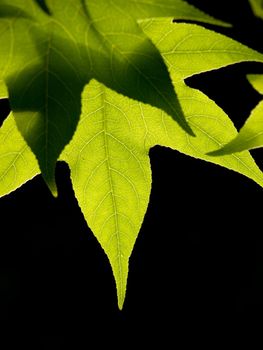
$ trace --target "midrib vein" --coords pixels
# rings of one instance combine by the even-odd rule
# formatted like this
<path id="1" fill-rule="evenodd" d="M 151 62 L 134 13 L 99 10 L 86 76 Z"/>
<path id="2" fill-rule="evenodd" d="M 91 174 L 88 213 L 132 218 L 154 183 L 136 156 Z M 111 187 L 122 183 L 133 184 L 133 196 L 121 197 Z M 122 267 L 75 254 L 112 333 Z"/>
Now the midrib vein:
<path id="1" fill-rule="evenodd" d="M 112 170 L 110 159 L 110 155 L 107 132 L 107 122 L 105 97 L 105 93 L 104 90 L 101 96 L 103 108 L 102 107 L 103 119 L 103 130 L 105 150 L 106 164 L 108 175 L 110 190 L 110 195 L 111 197 L 114 214 L 115 226 L 115 231 L 112 235 L 116 235 L 117 245 L 117 252 L 118 266 L 120 282 L 119 290 L 120 294 L 120 298 L 122 301 L 123 297 L 123 281 L 122 270 L 121 255 L 120 238 L 119 223 L 116 200 L 114 194 L 114 188 L 111 169 Z"/>

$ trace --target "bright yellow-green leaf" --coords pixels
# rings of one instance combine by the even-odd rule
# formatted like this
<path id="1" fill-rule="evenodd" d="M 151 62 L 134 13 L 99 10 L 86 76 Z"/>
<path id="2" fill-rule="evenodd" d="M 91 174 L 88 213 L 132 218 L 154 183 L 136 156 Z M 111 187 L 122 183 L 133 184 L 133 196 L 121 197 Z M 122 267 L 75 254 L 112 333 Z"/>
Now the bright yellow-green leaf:
<path id="1" fill-rule="evenodd" d="M 227 25 L 203 13 L 181 0 L 0 0 L 0 99 L 9 97 L 13 111 L 0 128 L 0 197 L 13 191 L 42 171 L 43 176 L 55 194 L 54 169 L 58 158 L 69 164 L 74 192 L 86 220 L 108 257 L 115 277 L 119 309 L 123 307 L 126 291 L 130 257 L 148 205 L 151 189 L 150 148 L 160 144 L 190 156 L 220 165 L 245 175 L 263 187 L 263 175 L 246 149 L 263 147 L 263 101 L 257 105 L 238 135 L 229 118 L 215 103 L 202 93 L 185 85 L 184 79 L 197 74 L 240 62 L 263 62 L 263 55 L 232 40 L 196 25 L 172 23 L 174 19 L 185 19 L 221 25 Z M 249 75 L 249 81 L 258 92 L 263 94 L 263 75 Z M 249 0 L 255 15 L 263 19 L 262 0 Z"/>
<path id="2" fill-rule="evenodd" d="M 117 286 L 119 308 L 123 305 L 126 287 L 128 268 L 128 261 L 146 211 L 151 188 L 151 178 L 149 158 L 148 153 L 150 148 L 157 144 L 172 148 L 188 155 L 218 164 L 238 172 L 247 176 L 263 186 L 263 176 L 248 152 L 220 157 L 210 157 L 205 154 L 208 150 L 224 143 L 236 134 L 233 124 L 221 109 L 206 96 L 197 90 L 191 89 L 182 83 L 176 85 L 176 91 L 181 101 L 187 119 L 196 134 L 195 139 L 189 136 L 167 115 L 161 111 L 149 106 L 134 101 L 118 94 L 98 83 L 93 81 L 86 88 L 82 96 L 83 106 L 82 116 L 76 133 L 72 141 L 60 157 L 70 165 L 72 182 L 76 197 L 89 226 L 99 241 L 108 257 L 112 266 Z M 3 127 L 4 135 L 13 130 L 16 136 L 17 151 L 12 142 L 10 152 L 14 157 L 7 160 L 13 165 L 6 168 L 15 173 L 20 182 L 0 183 L 2 188 L 14 189 L 38 172 L 34 157 L 17 132 L 12 118 L 8 118 Z M 31 166 L 24 166 L 25 157 Z M 155 118 L 151 118 L 154 112 Z"/>
<path id="3" fill-rule="evenodd" d="M 227 143 L 237 134 L 232 122 L 216 104 L 201 92 L 187 87 L 184 82 L 184 78 L 202 72 L 242 61 L 255 60 L 262 60 L 262 55 L 223 36 L 195 25 L 171 23 L 169 19 L 157 19 L 140 23 L 142 28 L 158 47 L 168 65 L 173 81 L 175 91 L 186 119 L 197 137 L 192 137 L 187 133 L 167 114 L 162 110 L 124 96 L 94 80 L 86 86 L 82 95 L 82 114 L 79 124 L 72 140 L 60 157 L 69 164 L 75 194 L 87 222 L 109 258 L 116 282 L 119 308 L 122 308 L 125 297 L 129 260 L 132 250 L 147 208 L 151 187 L 151 176 L 149 158 L 149 149 L 157 144 L 177 150 L 187 155 L 215 163 L 243 174 L 263 186 L 263 175 L 248 152 L 218 157 L 209 156 L 206 153 Z M 11 160 L 2 166 L 1 173 L 11 169 L 10 164 L 15 164 L 16 174 L 20 181 L 7 183 L 1 180 L 0 185 L 2 195 L 15 189 L 38 172 L 35 159 L 29 158 L 30 152 L 20 135 L 16 132 L 17 146 L 14 150 L 19 157 Z M 3 127 L 4 133 L 15 132 L 13 118 L 8 118 Z M 4 145 L 0 152 L 1 156 L 9 156 L 14 146 L 10 141 L 10 149 Z M 29 167 L 23 167 L 21 153 L 29 159 Z"/>
<path id="4" fill-rule="evenodd" d="M 162 145 L 179 151 L 191 156 L 213 162 L 246 175 L 263 186 L 263 176 L 248 152 L 217 158 L 206 156 L 207 150 L 222 144 L 233 137 L 236 133 L 234 126 L 221 109 L 199 91 L 191 89 L 182 83 L 176 86 L 176 91 L 180 99 L 184 112 L 189 123 L 196 134 L 195 138 L 189 136 L 165 113 L 152 107 L 139 103 L 117 94 L 93 80 L 85 90 L 83 94 L 83 114 L 77 131 L 72 141 L 61 157 L 69 164 L 74 191 L 87 223 L 97 238 L 108 257 L 116 280 L 119 307 L 122 308 L 125 295 L 128 271 L 128 262 L 148 205 L 151 187 L 151 178 L 149 158 L 149 149 L 155 145 Z"/>
<path id="5" fill-rule="evenodd" d="M 256 90 L 261 94 L 263 95 L 263 75 L 261 74 L 250 74 L 247 76 L 248 80 L 255 90 Z"/>
<path id="6" fill-rule="evenodd" d="M 148 136 L 144 125 L 145 121 L 143 115 L 138 114 L 133 105 L 139 106 L 138 103 L 115 93 L 94 81 L 86 88 L 82 98 L 83 104 L 82 116 L 76 135 L 61 157 L 69 163 L 74 191 L 77 199 L 89 226 L 105 251 L 111 263 L 117 286 L 119 307 L 121 308 L 124 301 L 128 271 L 128 262 L 148 204 L 151 185 L 150 165 L 148 155 Z"/>
<path id="7" fill-rule="evenodd" d="M 259 53 L 236 41 L 223 35 L 194 24 L 172 23 L 165 19 L 156 19 L 141 21 L 141 26 L 145 33 L 154 43 L 161 53 L 170 72 L 173 82 L 176 82 L 194 75 L 227 66 L 236 63 L 250 61 L 263 62 L 263 54 Z"/>
<path id="8" fill-rule="evenodd" d="M 49 0 L 45 2 L 32 0 L 0 0 L 0 79 L 5 81 L 8 88 L 10 101 L 17 125 L 24 138 L 36 156 L 43 176 L 53 193 L 57 194 L 54 173 L 57 159 L 74 134 L 80 116 L 81 102 L 81 94 L 85 85 L 93 77 L 114 90 L 127 96 L 162 109 L 172 116 L 181 126 L 191 134 L 191 130 L 186 122 L 176 95 L 166 66 L 158 50 L 142 31 L 137 22 L 138 18 L 150 18 L 158 13 L 165 17 L 195 20 L 216 24 L 224 24 L 198 10 L 181 0 L 150 0 L 146 2 L 139 0 L 128 1 L 111 0 Z"/>
<path id="9" fill-rule="evenodd" d="M 17 128 L 12 114 L 10 114 L 0 129 L 0 196 L 8 194 L 16 189 L 39 173 L 37 162 L 34 155 L 23 139 Z"/>
<path id="10" fill-rule="evenodd" d="M 211 152 L 209 153 L 214 156 L 228 154 L 261 147 L 263 146 L 263 101 L 261 101 L 252 111 L 249 117 L 246 121 L 244 125 L 240 130 L 238 135 L 232 140 L 219 149 Z M 263 74 L 253 75 L 249 75 L 248 78 L 251 84 L 259 93 L 263 94 Z"/>

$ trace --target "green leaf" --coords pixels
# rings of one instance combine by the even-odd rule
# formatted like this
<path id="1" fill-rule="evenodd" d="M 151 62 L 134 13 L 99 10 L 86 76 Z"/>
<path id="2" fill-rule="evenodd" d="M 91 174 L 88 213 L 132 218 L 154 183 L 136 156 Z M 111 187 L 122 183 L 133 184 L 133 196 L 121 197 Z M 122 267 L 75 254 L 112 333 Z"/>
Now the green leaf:
<path id="1" fill-rule="evenodd" d="M 4 82 L 0 80 L 0 99 L 7 98 L 8 96 L 8 92 L 6 86 Z"/>
<path id="2" fill-rule="evenodd" d="M 149 149 L 157 144 L 172 148 L 190 156 L 212 162 L 236 171 L 252 179 L 263 187 L 263 176 L 248 152 L 220 157 L 210 157 L 205 154 L 209 149 L 224 143 L 235 135 L 236 131 L 232 123 L 222 110 L 212 101 L 198 90 L 191 89 L 183 83 L 176 84 L 176 91 L 181 101 L 184 112 L 188 121 L 196 134 L 195 138 L 191 137 L 178 126 L 171 117 L 157 109 L 124 97 L 93 80 L 85 89 L 82 96 L 83 109 L 80 122 L 73 139 L 62 154 L 61 159 L 66 161 L 70 167 L 73 186 L 76 197 L 86 220 L 108 257 L 112 267 L 116 282 L 118 294 L 118 304 L 121 309 L 124 301 L 128 271 L 128 262 L 148 204 L 151 187 L 151 176 L 149 158 Z M 17 131 L 16 133 L 18 150 L 15 155 L 14 143 L 11 142 L 10 154 L 14 154 L 14 159 L 19 154 L 21 158 L 21 163 L 10 159 L 9 164 L 15 164 L 17 182 L 8 183 L 0 182 L 1 193 L 15 189 L 32 175 L 38 173 L 35 159 Z M 10 116 L 3 127 L 5 135 L 11 130 L 15 130 L 15 125 L 13 120 Z M 29 161 L 26 167 L 22 161 L 21 152 Z M 11 169 L 3 163 L 0 174 L 5 173 L 5 168 Z M 0 154 L 5 155 L 5 151 L 0 149 Z M 26 171 L 28 176 L 23 176 Z"/>
<path id="3" fill-rule="evenodd" d="M 148 138 L 144 124 L 143 116 L 139 114 L 136 108 L 139 104 L 108 89 L 94 81 L 83 92 L 83 114 L 77 131 L 72 141 L 61 157 L 69 164 L 74 191 L 87 222 L 103 248 L 111 263 L 117 286 L 119 306 L 121 309 L 124 301 L 128 271 L 128 262 L 148 204 L 151 185 L 150 163 L 148 156 Z"/>
<path id="4" fill-rule="evenodd" d="M 154 43 L 161 53 L 170 72 L 173 82 L 176 82 L 200 73 L 221 68 L 236 63 L 250 61 L 263 62 L 263 54 L 259 53 L 236 41 L 223 35 L 194 24 L 172 23 L 162 18 L 142 21 L 140 24 L 145 33 Z"/>
<path id="5" fill-rule="evenodd" d="M 263 94 L 263 74 L 251 74 L 247 75 L 248 80 L 255 90 L 257 90 L 262 96 Z"/>
<path id="6" fill-rule="evenodd" d="M 182 19 L 213 24 L 214 25 L 226 26 L 230 26 L 230 24 L 214 18 L 194 7 L 183 0 L 146 0 L 148 1 L 140 0 L 126 0 L 125 2 L 122 0 L 113 0 L 112 4 L 119 7 L 124 13 L 128 13 L 132 15 L 135 19 L 140 20 L 148 18 L 167 17 L 172 17 L 175 19 Z"/>
<path id="7" fill-rule="evenodd" d="M 236 134 L 235 128 L 223 111 L 204 95 L 198 91 L 189 88 L 183 84 L 176 85 L 176 90 L 189 123 L 196 134 L 195 138 L 190 137 L 167 115 L 161 111 L 119 95 L 93 80 L 85 90 L 83 94 L 83 114 L 77 131 L 71 143 L 62 154 L 62 159 L 69 164 L 74 191 L 87 223 L 100 243 L 109 259 L 116 282 L 119 308 L 123 306 L 125 295 L 128 272 L 128 262 L 148 205 L 151 187 L 151 178 L 149 156 L 149 148 L 158 144 L 174 149 L 194 157 L 210 161 L 234 170 L 251 178 L 263 187 L 263 176 L 248 152 L 219 158 L 210 157 L 205 155 L 208 149 L 220 144 L 229 139 Z"/>
<path id="8" fill-rule="evenodd" d="M 172 116 L 181 126 L 191 134 L 191 130 L 184 117 L 166 66 L 160 53 L 143 32 L 137 22 L 138 17 L 149 18 L 159 12 L 160 15 L 185 19 L 194 19 L 216 24 L 223 24 L 180 0 L 168 1 L 126 1 L 124 6 L 123 1 L 91 0 L 87 1 L 75 0 L 62 1 L 58 0 L 49 0 L 44 3 L 31 0 L 2 0 L 0 6 L 0 79 L 4 81 L 8 88 L 10 102 L 18 128 L 37 158 L 43 176 L 53 193 L 56 194 L 54 171 L 56 162 L 63 149 L 73 136 L 80 116 L 80 98 L 82 90 L 91 78 L 95 78 L 109 87 L 127 96 L 162 109 Z"/>
<path id="9" fill-rule="evenodd" d="M 97 52 L 91 56 L 95 73 L 94 77 L 107 86 L 124 95 L 160 108 L 172 116 L 186 130 L 192 134 L 191 130 L 186 122 L 176 95 L 167 69 L 160 54 L 153 44 L 143 33 L 132 14 L 126 12 L 118 1 L 107 2 L 104 0 L 88 0 L 86 3 L 88 14 L 95 24 L 91 27 L 93 31 L 104 45 L 105 55 L 107 59 L 103 63 L 97 60 Z M 104 14 L 101 20 L 102 13 Z"/>
<path id="10" fill-rule="evenodd" d="M 10 114 L 0 129 L 0 197 L 8 194 L 16 189 L 39 173 L 39 169 L 35 157 L 23 139 L 17 128 L 12 114 Z"/>
<path id="11" fill-rule="evenodd" d="M 258 148 L 263 146 L 263 101 L 261 101 L 252 111 L 249 117 L 243 126 L 240 130 L 238 135 L 232 140 L 219 149 L 214 151 L 210 152 L 210 154 L 215 156 L 233 153 L 251 149 Z M 262 73 L 257 75 L 248 75 L 248 78 L 251 84 L 259 93 L 263 94 L 263 77 Z"/>
<path id="12" fill-rule="evenodd" d="M 184 82 L 184 78 L 205 71 L 247 60 L 262 60 L 262 56 L 254 51 L 223 36 L 195 25 L 171 23 L 169 19 L 157 19 L 144 22 L 140 24 L 162 53 L 165 60 L 168 64 L 175 91 L 186 119 L 197 137 L 192 137 L 186 132 L 166 113 L 160 109 L 124 96 L 94 80 L 87 85 L 82 94 L 82 113 L 80 121 L 72 140 L 63 152 L 60 158 L 69 164 L 74 191 L 86 221 L 108 256 L 116 282 L 119 308 L 122 308 L 125 296 L 129 259 L 148 204 L 151 187 L 151 176 L 149 158 L 149 149 L 157 145 L 168 147 L 190 156 L 211 162 L 233 170 L 250 178 L 263 187 L 263 175 L 248 152 L 215 157 L 205 154 L 211 150 L 221 146 L 234 138 L 237 133 L 232 122 L 217 105 L 200 91 L 187 87 Z M 19 181 L 6 184 L 0 180 L 0 186 L 2 195 L 13 190 L 39 171 L 33 156 L 25 168 L 21 162 L 16 162 L 16 176 Z M 6 135 L 14 126 L 14 121 L 10 116 L 3 126 Z M 15 154 L 20 154 L 24 144 L 21 136 L 16 133 L 18 149 Z M 10 142 L 10 148 L 0 148 L 0 155 L 11 154 L 15 145 Z M 11 160 L 3 165 L 0 174 L 5 173 L 5 169 L 10 169 Z M 28 158 L 30 151 L 28 146 L 24 151 Z M 226 46 L 224 50 L 222 40 Z"/>
<path id="13" fill-rule="evenodd" d="M 249 0 L 249 2 L 253 11 L 255 15 L 256 16 L 262 19 L 263 19 L 263 1 L 261 0 Z"/>
<path id="14" fill-rule="evenodd" d="M 19 72 L 12 76 L 6 79 L 11 105 L 18 128 L 21 133 L 37 157 L 41 171 L 52 192 L 56 195 L 56 188 L 54 176 L 56 162 L 61 152 L 65 146 L 71 139 L 75 131 L 81 111 L 81 107 L 80 98 L 84 83 L 81 77 L 81 72 L 74 68 L 79 66 L 80 58 L 77 51 L 74 51 L 74 45 L 65 44 L 62 39 L 53 35 L 53 31 L 49 29 L 49 33 L 45 35 L 40 34 L 36 35 L 36 41 L 42 40 L 37 48 L 39 61 L 27 65 Z M 57 25 L 54 23 L 54 31 L 58 31 Z"/>

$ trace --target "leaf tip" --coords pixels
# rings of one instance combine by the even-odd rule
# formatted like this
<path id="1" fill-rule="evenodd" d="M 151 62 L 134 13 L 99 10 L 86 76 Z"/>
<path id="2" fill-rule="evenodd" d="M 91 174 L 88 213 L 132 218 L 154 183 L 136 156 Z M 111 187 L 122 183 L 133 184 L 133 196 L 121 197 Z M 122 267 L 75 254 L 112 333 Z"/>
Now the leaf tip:
<path id="1" fill-rule="evenodd" d="M 185 132 L 189 135 L 193 137 L 195 137 L 196 136 L 192 129 L 185 118 L 178 118 L 176 119 L 174 118 Z"/>
<path id="2" fill-rule="evenodd" d="M 55 178 L 49 179 L 47 179 L 44 177 L 45 182 L 47 185 L 53 197 L 57 198 L 58 196 L 58 192 L 56 183 Z"/>
<path id="3" fill-rule="evenodd" d="M 123 310 L 124 300 L 126 299 L 122 298 L 123 299 L 118 298 L 118 307 L 121 312 Z"/>
<path id="4" fill-rule="evenodd" d="M 120 312 L 123 308 L 126 297 L 127 282 L 128 276 L 128 264 L 126 264 L 126 261 L 122 266 L 121 264 L 121 269 L 119 268 L 120 266 L 119 265 L 117 271 L 116 269 L 116 265 L 112 264 L 112 261 L 111 263 L 114 277 L 116 285 L 118 310 L 119 308 Z"/>
<path id="5" fill-rule="evenodd" d="M 239 143 L 239 136 L 238 136 L 228 143 L 213 151 L 206 153 L 209 156 L 213 156 L 213 157 L 230 155 L 230 154 L 242 152 L 242 151 L 246 150 L 246 147 L 245 147 L 240 144 Z"/>
<path id="6" fill-rule="evenodd" d="M 125 302 L 126 290 L 126 283 L 125 286 L 120 286 L 117 282 L 116 280 L 117 294 L 117 298 L 118 308 L 121 312 L 123 310 L 124 302 Z"/>
<path id="7" fill-rule="evenodd" d="M 217 149 L 213 151 L 207 152 L 206 155 L 214 157 L 219 156 L 227 155 L 228 153 L 225 149 L 225 147 L 223 147 L 218 149 Z"/>

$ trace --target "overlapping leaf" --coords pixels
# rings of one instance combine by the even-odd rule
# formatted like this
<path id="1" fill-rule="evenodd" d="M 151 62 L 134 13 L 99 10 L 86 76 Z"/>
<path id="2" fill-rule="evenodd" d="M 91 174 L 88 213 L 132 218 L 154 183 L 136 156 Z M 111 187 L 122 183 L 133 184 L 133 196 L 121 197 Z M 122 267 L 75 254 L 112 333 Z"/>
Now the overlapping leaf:
<path id="1" fill-rule="evenodd" d="M 236 137 L 222 147 L 214 151 L 212 151 L 208 154 L 216 156 L 233 153 L 239 152 L 244 150 L 248 150 L 261 147 L 263 146 L 263 101 L 261 101 L 252 111 L 250 115 Z M 263 95 L 263 74 L 256 74 L 254 75 L 248 75 L 248 79 L 251 84 L 259 93 Z M 260 0 L 248 0 L 255 15 L 263 20 L 263 2 Z"/>
<path id="2" fill-rule="evenodd" d="M 237 136 L 232 140 L 219 149 L 218 149 L 209 153 L 215 156 L 233 153 L 251 149 L 258 148 L 263 146 L 263 101 L 260 101 L 258 105 L 253 109 L 249 117 L 246 121 L 244 125 L 240 130 Z M 257 75 L 249 75 L 248 78 L 253 87 L 261 94 L 263 94 L 263 77 L 262 73 Z"/>
<path id="3" fill-rule="evenodd" d="M 70 166 L 74 191 L 87 222 L 105 251 L 110 261 L 116 281 L 119 305 L 121 309 L 124 301 L 128 271 L 128 262 L 147 208 L 151 187 L 151 176 L 148 152 L 150 148 L 157 144 L 171 148 L 192 156 L 216 163 L 237 171 L 251 178 L 263 187 L 263 176 L 250 155 L 246 152 L 238 155 L 216 158 L 209 157 L 204 155 L 208 149 L 224 142 L 235 134 L 235 129 L 224 113 L 210 100 L 200 92 L 189 88 L 182 83 L 176 85 L 176 90 L 186 116 L 189 123 L 196 134 L 195 138 L 190 137 L 165 113 L 144 104 L 135 102 L 114 92 L 93 80 L 85 90 L 83 96 L 83 115 L 77 131 L 71 143 L 63 153 L 62 157 Z"/>
<path id="4" fill-rule="evenodd" d="M 143 2 L 139 0 L 128 1 L 106 0 L 66 0 L 47 0 L 41 8 L 37 3 L 42 2 L 31 0 L 0 0 L 0 79 L 5 81 L 8 88 L 10 101 L 16 122 L 21 133 L 37 157 L 41 171 L 52 192 L 56 193 L 54 174 L 55 163 L 61 152 L 74 134 L 80 115 L 80 95 L 85 85 L 93 77 L 113 89 L 127 96 L 162 109 L 172 116 L 184 129 L 191 133 L 189 126 L 186 122 L 176 95 L 167 69 L 159 52 L 148 38 L 144 35 L 137 22 L 138 17 L 149 18 L 156 14 L 184 19 L 195 19 L 217 24 L 222 22 L 215 20 L 181 0 L 168 1 L 154 0 Z"/>
<path id="5" fill-rule="evenodd" d="M 223 67 L 235 63 L 249 61 L 262 62 L 263 58 L 263 54 L 257 52 L 236 41 L 197 25 L 171 23 L 165 19 L 158 19 L 146 20 L 141 22 L 141 26 L 147 36 L 149 36 L 161 53 L 170 72 L 173 82 L 176 82 L 200 73 L 209 71 Z"/>
<path id="6" fill-rule="evenodd" d="M 164 111 L 121 95 L 97 81 L 93 80 L 86 86 L 82 94 L 82 113 L 79 125 L 71 142 L 62 153 L 61 158 L 69 164 L 74 191 L 87 222 L 105 251 L 110 261 L 116 281 L 119 307 L 123 305 L 126 288 L 129 259 L 148 204 L 151 187 L 151 173 L 148 153 L 150 148 L 158 144 L 177 150 L 185 154 L 224 166 L 247 176 L 263 187 L 263 176 L 248 152 L 220 157 L 212 157 L 205 154 L 209 151 L 226 143 L 237 134 L 233 124 L 222 110 L 211 100 L 199 91 L 187 87 L 184 82 L 185 78 L 198 73 L 243 61 L 252 60 L 262 61 L 262 55 L 223 36 L 195 25 L 174 23 L 169 19 L 161 19 L 140 22 L 141 27 L 159 49 L 169 69 L 178 99 L 186 119 L 197 137 L 192 137 L 187 133 Z M 0 187 L 2 195 L 13 190 L 39 172 L 35 158 L 16 129 L 12 115 L 5 122 L 1 130 L 2 139 L 16 139 L 16 146 L 10 142 L 10 147 L 2 143 L 0 147 L 0 155 L 7 160 L 0 163 Z"/>
<path id="7" fill-rule="evenodd" d="M 10 102 L 19 129 L 28 144 L 36 155 L 43 175 L 55 195 L 56 189 L 54 178 L 54 171 L 56 160 L 66 144 L 70 141 L 76 128 L 80 113 L 80 96 L 86 80 L 86 74 L 82 68 L 80 51 L 65 28 L 45 14 L 37 5 L 35 1 L 15 1 L 1 1 L 0 8 L 0 38 L 1 42 L 0 55 L 0 79 L 4 80 L 8 88 Z"/>

